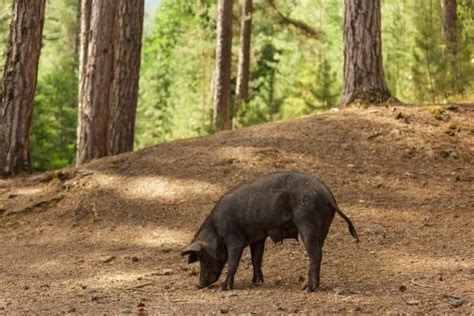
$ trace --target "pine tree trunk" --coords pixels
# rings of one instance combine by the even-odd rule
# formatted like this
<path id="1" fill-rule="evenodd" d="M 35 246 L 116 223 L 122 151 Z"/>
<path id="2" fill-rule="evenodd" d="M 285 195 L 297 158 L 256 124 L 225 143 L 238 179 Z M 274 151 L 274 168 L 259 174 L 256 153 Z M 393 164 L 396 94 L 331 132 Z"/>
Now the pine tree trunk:
<path id="1" fill-rule="evenodd" d="M 114 0 L 92 0 L 91 5 L 89 35 L 84 36 L 87 29 L 87 21 L 83 20 L 82 49 L 87 49 L 87 53 L 82 50 L 81 54 L 82 58 L 79 104 L 78 122 L 76 163 L 81 164 L 90 161 L 91 159 L 103 157 L 108 155 L 108 125 L 110 113 L 110 94 L 114 72 L 114 39 L 116 10 L 118 2 Z"/>
<path id="2" fill-rule="evenodd" d="M 80 23 L 81 25 L 79 45 L 79 91 L 79 99 L 82 95 L 82 84 L 84 83 L 84 79 L 86 75 L 86 69 L 87 59 L 88 47 L 90 32 L 90 26 L 91 10 L 92 0 L 81 0 L 80 11 Z"/>
<path id="3" fill-rule="evenodd" d="M 247 102 L 249 95 L 249 84 L 250 62 L 250 51 L 251 37 L 252 15 L 253 7 L 252 0 L 242 0 L 241 20 L 240 49 L 238 63 L 238 68 L 236 90 L 237 99 Z"/>
<path id="4" fill-rule="evenodd" d="M 23 170 L 29 170 L 31 166 L 29 150 L 29 137 L 33 108 L 39 58 L 42 44 L 42 35 L 45 7 L 45 0 L 26 1 L 18 0 L 13 3 L 12 21 L 10 31 L 9 45 L 0 93 L 0 173 L 9 174 Z"/>
<path id="5" fill-rule="evenodd" d="M 118 18 L 116 24 L 117 35 L 115 41 L 114 81 L 112 90 L 110 111 L 111 115 L 109 125 L 109 150 L 111 155 L 117 154 L 133 150 L 135 121 L 138 94 L 139 72 L 140 66 L 144 8 L 144 0 L 121 0 L 119 7 Z"/>
<path id="6" fill-rule="evenodd" d="M 219 0 L 218 7 L 217 37 L 216 58 L 216 79 L 213 120 L 213 127 L 215 131 L 217 131 L 231 128 L 230 119 L 230 110 L 231 68 L 232 29 L 232 14 L 233 0 Z"/>
<path id="7" fill-rule="evenodd" d="M 363 0 L 345 0 L 344 33 L 344 88 L 341 101 L 341 105 L 348 105 L 352 103 L 379 104 L 388 100 L 391 96 L 384 77 L 381 36 L 381 21 L 380 0 L 367 1 Z"/>
<path id="8" fill-rule="evenodd" d="M 443 26 L 442 29 L 443 39 L 448 49 L 452 55 L 456 55 L 457 51 L 457 5 L 456 0 L 441 0 L 441 4 L 442 22 Z"/>

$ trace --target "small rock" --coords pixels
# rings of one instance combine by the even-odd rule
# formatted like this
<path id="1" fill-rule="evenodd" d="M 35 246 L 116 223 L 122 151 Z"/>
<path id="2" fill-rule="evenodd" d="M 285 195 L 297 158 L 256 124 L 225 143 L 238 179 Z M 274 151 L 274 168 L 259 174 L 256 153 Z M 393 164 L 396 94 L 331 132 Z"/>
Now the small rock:
<path id="1" fill-rule="evenodd" d="M 87 287 L 87 285 L 82 284 L 79 286 L 83 289 L 86 289 Z"/>
<path id="2" fill-rule="evenodd" d="M 412 306 L 418 305 L 422 302 L 419 300 L 408 300 L 407 303 L 407 305 Z"/>
<path id="3" fill-rule="evenodd" d="M 276 285 L 280 285 L 282 282 L 282 280 L 280 279 L 278 279 L 274 281 L 275 286 Z"/>
<path id="4" fill-rule="evenodd" d="M 450 117 L 448 113 L 443 109 L 440 107 L 439 106 L 431 108 L 431 111 L 435 119 L 437 120 L 446 122 L 449 121 Z"/>
<path id="5" fill-rule="evenodd" d="M 298 282 L 301 283 L 303 283 L 305 281 L 305 277 L 304 277 L 300 275 L 298 278 Z"/>
<path id="6" fill-rule="evenodd" d="M 378 225 L 372 225 L 364 228 L 364 232 L 368 235 L 382 235 L 385 233 L 385 229 L 382 226 Z"/>
<path id="7" fill-rule="evenodd" d="M 173 271 L 171 270 L 173 269 L 163 269 L 163 275 L 171 275 Z"/>
<path id="8" fill-rule="evenodd" d="M 239 296 L 238 293 L 237 293 L 234 291 L 228 291 L 221 293 L 221 297 L 235 297 Z"/>
<path id="9" fill-rule="evenodd" d="M 132 262 L 138 262 L 139 261 L 138 257 L 134 256 L 131 258 Z"/>
<path id="10" fill-rule="evenodd" d="M 449 136 L 455 136 L 456 132 L 456 131 L 451 129 L 447 129 L 445 132 L 445 134 L 447 134 Z"/>
<path id="11" fill-rule="evenodd" d="M 229 311 L 230 310 L 226 307 L 222 307 L 220 310 L 220 313 L 225 314 L 227 314 Z"/>
<path id="12" fill-rule="evenodd" d="M 395 129 L 391 131 L 390 134 L 392 136 L 398 138 L 401 136 L 401 131 L 399 129 Z"/>
<path id="13" fill-rule="evenodd" d="M 375 131 L 371 132 L 369 135 L 368 133 L 367 139 L 369 139 L 369 140 L 377 137 L 381 135 L 382 133 L 382 131 Z"/>
<path id="14" fill-rule="evenodd" d="M 24 290 L 28 290 L 29 288 L 29 286 L 24 286 L 23 288 Z"/>
<path id="15" fill-rule="evenodd" d="M 49 284 L 43 284 L 39 286 L 41 287 L 39 288 L 49 288 L 50 287 Z"/>
<path id="16" fill-rule="evenodd" d="M 412 158 L 414 156 L 415 152 L 416 151 L 412 148 L 407 148 L 404 150 L 403 157 L 406 158 Z"/>
<path id="17" fill-rule="evenodd" d="M 404 116 L 402 112 L 396 109 L 394 109 L 392 113 L 392 117 L 397 120 L 404 118 Z"/>
<path id="18" fill-rule="evenodd" d="M 338 295 L 344 295 L 353 294 L 353 292 L 351 290 L 340 287 L 336 287 L 334 290 L 334 292 Z"/>
<path id="19" fill-rule="evenodd" d="M 104 256 L 100 258 L 100 261 L 104 262 L 102 263 L 106 263 L 110 262 L 116 258 L 115 256 Z"/>
<path id="20" fill-rule="evenodd" d="M 399 290 L 401 292 L 405 292 L 407 289 L 408 288 L 404 285 L 400 285 Z"/>
<path id="21" fill-rule="evenodd" d="M 425 153 L 425 155 L 426 157 L 431 159 L 435 157 L 435 152 L 432 150 L 427 150 Z"/>
<path id="22" fill-rule="evenodd" d="M 465 300 L 461 297 L 454 295 L 444 294 L 443 297 L 448 299 L 450 303 L 453 307 L 457 307 L 461 306 L 464 302 Z"/>
<path id="23" fill-rule="evenodd" d="M 355 168 L 355 165 L 353 164 L 347 164 L 347 167 L 350 168 Z"/>
<path id="24" fill-rule="evenodd" d="M 459 156 L 457 152 L 453 150 L 453 151 L 450 152 L 450 157 L 454 159 L 458 159 L 459 157 Z"/>
<path id="25" fill-rule="evenodd" d="M 344 143 L 340 145 L 341 149 L 346 150 L 348 149 L 349 145 L 350 144 Z"/>
<path id="26" fill-rule="evenodd" d="M 457 105 L 453 104 L 449 104 L 446 108 L 447 110 L 452 111 L 457 111 L 458 109 Z"/>
<path id="27" fill-rule="evenodd" d="M 137 307 L 143 307 L 146 305 L 142 302 L 141 302 L 137 304 Z"/>

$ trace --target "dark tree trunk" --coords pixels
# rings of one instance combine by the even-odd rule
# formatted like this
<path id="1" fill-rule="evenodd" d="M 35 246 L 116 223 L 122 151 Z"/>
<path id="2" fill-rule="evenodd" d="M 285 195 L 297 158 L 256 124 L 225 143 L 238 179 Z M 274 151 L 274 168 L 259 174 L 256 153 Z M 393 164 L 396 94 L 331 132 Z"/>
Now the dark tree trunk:
<path id="1" fill-rule="evenodd" d="M 247 103 L 249 95 L 249 84 L 250 62 L 251 29 L 252 23 L 252 0 L 242 0 L 241 20 L 240 49 L 238 63 L 238 68 L 236 90 L 236 94 L 238 99 Z"/>
<path id="2" fill-rule="evenodd" d="M 91 1 L 90 22 L 88 31 L 86 11 L 82 13 L 86 21 L 82 20 L 82 50 L 87 49 L 87 52 L 81 51 L 81 68 L 78 122 L 76 163 L 80 164 L 108 155 L 108 143 L 107 136 L 110 111 L 109 106 L 114 71 L 113 67 L 114 57 L 114 39 L 116 10 L 118 2 L 114 0 L 95 0 Z"/>
<path id="3" fill-rule="evenodd" d="M 109 138 L 109 150 L 111 155 L 114 155 L 133 150 L 135 122 L 136 109 L 138 94 L 139 72 L 140 66 L 144 9 L 144 0 L 121 0 L 119 7 L 118 18 L 116 24 L 117 35 L 115 41 L 114 81 L 112 91 L 110 107 Z"/>
<path id="4" fill-rule="evenodd" d="M 457 36 L 458 32 L 457 21 L 457 4 L 456 0 L 441 0 L 442 25 L 442 29 L 443 39 L 448 49 L 452 55 L 456 55 L 457 51 Z"/>
<path id="5" fill-rule="evenodd" d="M 214 131 L 217 131 L 231 128 L 230 119 L 230 110 L 231 68 L 232 27 L 232 14 L 233 0 L 219 0 L 218 9 L 217 36 L 215 82 L 213 124 Z"/>
<path id="6" fill-rule="evenodd" d="M 45 0 L 26 1 L 18 0 L 13 3 L 12 21 L 10 29 L 10 38 L 0 94 L 0 173 L 9 174 L 23 170 L 29 170 L 31 166 L 29 150 L 29 137 L 34 101 L 38 65 L 42 42 L 42 35 L 45 7 Z"/>
<path id="7" fill-rule="evenodd" d="M 391 96 L 384 77 L 381 36 L 381 21 L 380 0 L 367 1 L 365 0 L 345 0 L 344 33 L 344 88 L 341 101 L 341 105 L 348 105 L 354 103 L 379 104 L 388 100 Z"/>

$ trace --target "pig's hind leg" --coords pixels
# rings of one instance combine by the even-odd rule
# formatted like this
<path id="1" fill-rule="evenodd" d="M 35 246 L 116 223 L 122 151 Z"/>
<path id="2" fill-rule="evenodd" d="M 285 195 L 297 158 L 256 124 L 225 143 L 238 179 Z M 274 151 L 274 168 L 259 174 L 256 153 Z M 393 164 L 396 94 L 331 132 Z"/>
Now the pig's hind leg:
<path id="1" fill-rule="evenodd" d="M 253 284 L 263 283 L 264 282 L 263 273 L 261 268 L 263 253 L 264 253 L 265 239 L 250 244 L 253 269 L 253 276 L 252 280 Z"/>
<path id="2" fill-rule="evenodd" d="M 318 210 L 316 213 L 309 211 L 297 213 L 300 215 L 295 218 L 295 225 L 304 242 L 305 247 L 310 258 L 310 265 L 308 273 L 308 278 L 307 282 L 303 288 L 310 292 L 312 292 L 319 287 L 320 281 L 320 272 L 322 257 L 322 248 L 335 213 L 331 208 L 321 205 L 317 205 L 316 209 Z"/>
<path id="3" fill-rule="evenodd" d="M 306 250 L 310 259 L 310 264 L 308 274 L 308 278 L 306 283 L 303 288 L 309 292 L 313 292 L 317 288 L 319 287 L 320 279 L 320 269 L 322 258 L 322 245 L 320 237 L 321 227 L 316 223 L 308 222 L 306 218 L 306 221 L 302 221 L 296 224 L 298 231 L 301 236 Z"/>

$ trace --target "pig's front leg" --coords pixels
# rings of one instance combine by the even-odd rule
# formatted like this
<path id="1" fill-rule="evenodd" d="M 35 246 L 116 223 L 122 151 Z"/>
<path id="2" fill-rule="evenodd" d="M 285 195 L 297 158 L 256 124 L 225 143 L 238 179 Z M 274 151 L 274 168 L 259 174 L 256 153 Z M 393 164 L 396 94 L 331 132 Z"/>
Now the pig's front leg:
<path id="1" fill-rule="evenodd" d="M 223 291 L 232 290 L 234 281 L 234 276 L 237 270 L 242 253 L 246 245 L 240 242 L 238 243 L 228 243 L 227 247 L 228 255 L 228 259 L 227 263 L 228 265 L 228 270 L 226 278 L 224 283 L 221 288 Z"/>
<path id="2" fill-rule="evenodd" d="M 264 251 L 265 242 L 265 238 L 261 240 L 251 244 L 250 246 L 251 250 L 251 256 L 253 268 L 253 275 L 252 282 L 255 284 L 262 283 L 264 282 L 263 273 L 261 269 L 262 259 Z"/>

